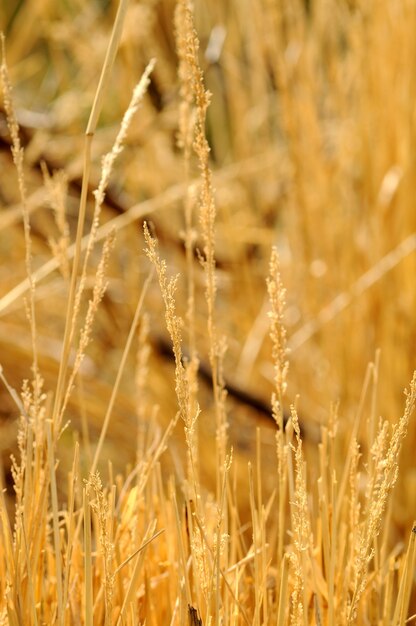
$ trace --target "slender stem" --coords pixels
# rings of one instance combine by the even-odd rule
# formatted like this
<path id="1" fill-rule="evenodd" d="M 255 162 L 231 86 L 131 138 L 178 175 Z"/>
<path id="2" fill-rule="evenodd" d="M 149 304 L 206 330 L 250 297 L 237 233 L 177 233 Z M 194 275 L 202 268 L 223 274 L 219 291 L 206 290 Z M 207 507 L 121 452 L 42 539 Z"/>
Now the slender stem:
<path id="1" fill-rule="evenodd" d="M 73 319 L 73 311 L 76 294 L 76 288 L 81 259 L 82 241 L 86 212 L 87 199 L 91 165 L 91 145 L 103 103 L 103 99 L 108 87 L 115 58 L 121 37 L 124 20 L 129 0 L 121 0 L 118 9 L 100 78 L 86 130 L 84 149 L 84 163 L 80 203 L 74 254 L 66 315 L 66 322 L 56 390 L 52 415 L 52 422 L 55 438 L 58 434 L 60 424 L 57 423 L 62 401 L 72 339 L 76 320 Z"/>

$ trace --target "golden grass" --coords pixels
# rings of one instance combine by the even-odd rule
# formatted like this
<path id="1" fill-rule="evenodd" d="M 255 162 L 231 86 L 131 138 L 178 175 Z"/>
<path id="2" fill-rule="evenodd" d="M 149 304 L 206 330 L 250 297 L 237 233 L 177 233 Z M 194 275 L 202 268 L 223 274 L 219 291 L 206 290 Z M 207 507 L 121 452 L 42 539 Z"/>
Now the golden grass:
<path id="1" fill-rule="evenodd" d="M 1 112 L 0 316 L 2 435 L 0 518 L 0 624 L 118 626 L 134 624 L 249 625 L 402 625 L 415 621 L 416 481 L 414 468 L 416 379 L 414 371 L 416 238 L 413 192 L 416 176 L 413 154 L 415 83 L 412 72 L 416 8 L 410 0 L 375 3 L 328 1 L 195 2 L 164 0 L 135 3 L 50 3 L 43 1 L 1 6 L 3 108 Z"/>

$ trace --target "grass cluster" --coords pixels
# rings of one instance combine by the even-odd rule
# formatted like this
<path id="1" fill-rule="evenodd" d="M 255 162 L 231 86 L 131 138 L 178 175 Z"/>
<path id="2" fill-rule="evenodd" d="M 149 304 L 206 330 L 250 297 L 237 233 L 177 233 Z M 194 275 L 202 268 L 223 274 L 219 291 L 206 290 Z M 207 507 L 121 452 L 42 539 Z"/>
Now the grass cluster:
<path id="1" fill-rule="evenodd" d="M 414 465 L 416 376 L 414 372 L 416 233 L 413 193 L 416 165 L 413 155 L 416 85 L 412 73 L 416 8 L 411 0 L 377 2 L 278 0 L 191 2 L 187 0 L 52 3 L 42 0 L 0 6 L 2 37 L 0 137 L 1 186 L 0 241 L 1 451 L 0 488 L 0 625 L 117 626 L 142 624 L 403 626 L 416 618 L 415 575 L 416 551 L 416 474 Z"/>

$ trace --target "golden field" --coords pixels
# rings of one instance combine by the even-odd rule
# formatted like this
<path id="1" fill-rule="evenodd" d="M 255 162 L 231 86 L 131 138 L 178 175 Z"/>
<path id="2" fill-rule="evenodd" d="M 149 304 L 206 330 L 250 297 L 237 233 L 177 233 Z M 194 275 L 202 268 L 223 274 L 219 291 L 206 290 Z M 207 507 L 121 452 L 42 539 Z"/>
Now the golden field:
<path id="1" fill-rule="evenodd" d="M 415 443 L 416 249 L 415 183 L 416 85 L 413 74 L 416 8 L 410 0 L 380 2 L 247 0 L 107 2 L 24 1 L 0 5 L 0 27 L 3 32 L 0 125 L 0 422 L 2 497 L 0 501 L 0 624 L 116 625 L 151 624 L 403 625 L 415 621 L 416 491 Z"/>

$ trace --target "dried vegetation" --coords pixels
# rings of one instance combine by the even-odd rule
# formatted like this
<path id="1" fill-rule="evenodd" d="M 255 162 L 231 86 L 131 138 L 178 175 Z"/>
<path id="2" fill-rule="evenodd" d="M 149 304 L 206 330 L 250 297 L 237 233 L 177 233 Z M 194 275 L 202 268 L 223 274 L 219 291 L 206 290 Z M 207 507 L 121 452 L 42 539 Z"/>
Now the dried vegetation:
<path id="1" fill-rule="evenodd" d="M 1 370 L 0 625 L 117 626 L 138 624 L 400 626 L 415 620 L 416 505 L 415 429 L 416 253 L 415 183 L 416 85 L 413 75 L 416 7 L 411 0 L 371 2 L 281 0 L 211 1 L 163 0 L 53 3 L 41 0 L 0 5 L 2 42 L 0 134 L 0 356 Z"/>

